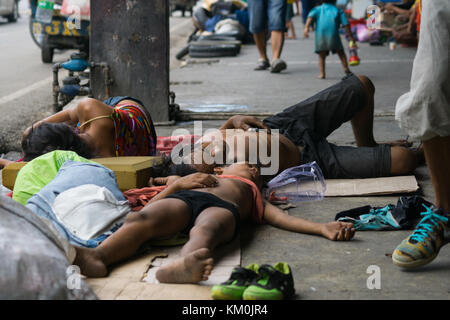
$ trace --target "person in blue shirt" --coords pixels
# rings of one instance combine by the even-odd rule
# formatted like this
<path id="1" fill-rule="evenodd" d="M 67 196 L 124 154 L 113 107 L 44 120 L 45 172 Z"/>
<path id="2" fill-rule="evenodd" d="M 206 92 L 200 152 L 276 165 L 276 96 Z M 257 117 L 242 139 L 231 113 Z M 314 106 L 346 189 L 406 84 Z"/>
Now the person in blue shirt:
<path id="1" fill-rule="evenodd" d="M 347 62 L 347 58 L 339 34 L 339 29 L 341 25 L 345 28 L 347 34 L 350 40 L 356 43 L 351 32 L 350 26 L 343 10 L 335 6 L 335 0 L 323 0 L 321 5 L 314 8 L 310 11 L 304 30 L 304 37 L 308 39 L 308 34 L 310 26 L 314 22 L 316 23 L 315 38 L 315 51 L 319 56 L 319 68 L 320 70 L 319 79 L 325 79 L 325 60 L 330 51 L 338 54 L 346 74 L 351 74 Z"/>

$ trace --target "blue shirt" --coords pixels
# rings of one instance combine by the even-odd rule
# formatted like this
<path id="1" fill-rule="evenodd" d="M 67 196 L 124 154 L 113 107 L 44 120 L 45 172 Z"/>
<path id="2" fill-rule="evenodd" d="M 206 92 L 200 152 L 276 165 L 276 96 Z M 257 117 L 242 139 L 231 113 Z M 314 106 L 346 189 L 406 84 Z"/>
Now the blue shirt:
<path id="1" fill-rule="evenodd" d="M 339 29 L 340 25 L 348 25 L 349 23 L 342 9 L 337 8 L 334 4 L 325 3 L 312 9 L 307 17 L 310 17 L 316 21 L 315 40 L 315 52 L 317 53 L 321 51 L 331 51 L 334 53 L 339 50 L 343 50 L 343 48 L 339 33 Z"/>

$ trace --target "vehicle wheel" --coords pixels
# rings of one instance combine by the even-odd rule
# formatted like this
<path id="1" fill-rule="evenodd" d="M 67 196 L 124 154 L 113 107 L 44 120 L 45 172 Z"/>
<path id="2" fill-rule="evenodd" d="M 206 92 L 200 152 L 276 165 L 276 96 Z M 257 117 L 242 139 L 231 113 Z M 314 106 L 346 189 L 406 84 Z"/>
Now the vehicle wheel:
<path id="1" fill-rule="evenodd" d="M 48 42 L 46 38 L 44 38 L 41 45 L 41 58 L 43 63 L 51 63 L 53 62 L 54 48 L 50 46 L 49 46 Z"/>
<path id="2" fill-rule="evenodd" d="M 13 13 L 7 17 L 8 21 L 11 22 L 17 22 L 17 21 L 19 17 L 18 2 L 15 2 L 14 5 L 13 9 Z"/>
<path id="3" fill-rule="evenodd" d="M 182 60 L 184 56 L 188 54 L 189 52 L 189 45 L 186 46 L 179 51 L 176 55 L 176 57 L 178 60 Z"/>
<path id="4" fill-rule="evenodd" d="M 240 49 L 240 45 L 230 44 L 219 44 L 197 45 L 194 43 L 189 46 L 189 55 L 194 58 L 204 58 L 208 57 L 210 58 L 214 57 L 235 56 L 239 53 Z"/>

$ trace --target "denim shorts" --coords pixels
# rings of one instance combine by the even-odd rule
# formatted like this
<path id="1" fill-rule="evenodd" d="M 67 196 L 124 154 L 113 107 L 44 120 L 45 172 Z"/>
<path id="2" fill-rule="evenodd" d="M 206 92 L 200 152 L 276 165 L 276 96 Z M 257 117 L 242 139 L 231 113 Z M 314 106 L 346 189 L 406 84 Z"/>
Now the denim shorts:
<path id="1" fill-rule="evenodd" d="M 268 28 L 269 32 L 272 31 L 285 31 L 286 29 L 285 22 L 286 24 L 286 10 L 287 4 L 286 0 L 248 0 L 248 9 L 250 20 L 250 32 L 254 34 L 260 33 Z"/>
<path id="2" fill-rule="evenodd" d="M 327 141 L 327 137 L 344 123 L 351 120 L 366 104 L 367 99 L 364 86 L 355 75 L 349 75 L 343 80 L 305 100 L 271 117 L 264 119 L 264 123 L 270 128 L 279 129 L 281 133 L 291 140 L 295 145 L 303 147 L 301 163 L 316 161 L 327 179 L 347 179 L 385 177 L 390 176 L 391 162 L 390 145 L 382 144 L 372 147 L 339 146 Z"/>
<path id="3" fill-rule="evenodd" d="M 59 194 L 69 189 L 85 184 L 92 184 L 107 188 L 115 197 L 118 201 L 122 201 L 126 200 L 119 188 L 113 171 L 99 164 L 93 163 L 84 163 L 69 160 L 64 163 L 60 169 L 56 177 L 48 184 L 27 201 L 26 207 L 39 216 L 50 220 L 60 234 L 68 240 L 73 245 L 88 247 L 92 248 L 97 246 L 122 225 L 120 224 L 116 225 L 110 230 L 94 239 L 86 240 L 81 239 L 69 231 L 69 229 L 58 220 L 52 208 L 53 203 Z"/>

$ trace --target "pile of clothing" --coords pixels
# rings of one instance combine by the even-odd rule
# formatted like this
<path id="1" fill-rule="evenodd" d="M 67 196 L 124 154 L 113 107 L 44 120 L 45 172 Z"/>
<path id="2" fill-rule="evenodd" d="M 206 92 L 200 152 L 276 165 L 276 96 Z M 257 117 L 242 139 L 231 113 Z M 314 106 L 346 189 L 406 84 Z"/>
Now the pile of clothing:
<path id="1" fill-rule="evenodd" d="M 359 231 L 370 230 L 391 230 L 412 229 L 414 226 L 417 219 L 420 218 L 420 213 L 425 211 L 426 207 L 429 207 L 433 204 L 416 195 L 414 196 L 405 196 L 398 199 L 397 205 L 389 204 L 383 207 L 373 207 L 369 205 L 355 208 L 338 213 L 335 218 L 336 221 L 349 222 L 353 223 L 355 230 Z"/>

